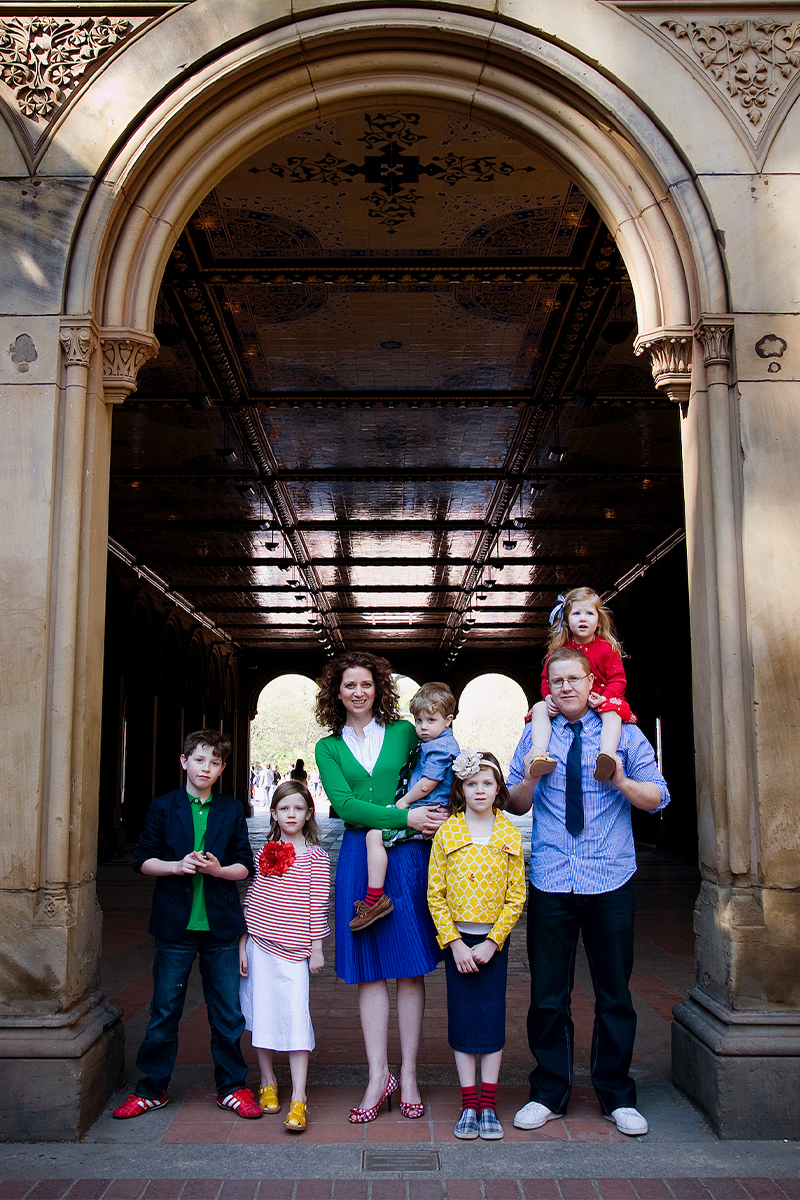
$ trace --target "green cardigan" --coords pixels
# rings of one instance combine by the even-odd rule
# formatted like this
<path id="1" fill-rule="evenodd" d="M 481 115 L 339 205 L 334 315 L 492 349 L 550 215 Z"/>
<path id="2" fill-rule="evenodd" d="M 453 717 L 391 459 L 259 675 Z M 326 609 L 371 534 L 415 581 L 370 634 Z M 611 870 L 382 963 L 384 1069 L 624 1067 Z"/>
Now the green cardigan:
<path id="1" fill-rule="evenodd" d="M 400 772 L 418 741 L 415 727 L 407 721 L 402 720 L 386 725 L 383 744 L 371 776 L 352 754 L 341 736 L 329 736 L 316 743 L 315 756 L 322 784 L 328 799 L 347 825 L 384 829 L 403 829 L 407 827 L 407 810 L 388 808 L 394 801 Z"/>

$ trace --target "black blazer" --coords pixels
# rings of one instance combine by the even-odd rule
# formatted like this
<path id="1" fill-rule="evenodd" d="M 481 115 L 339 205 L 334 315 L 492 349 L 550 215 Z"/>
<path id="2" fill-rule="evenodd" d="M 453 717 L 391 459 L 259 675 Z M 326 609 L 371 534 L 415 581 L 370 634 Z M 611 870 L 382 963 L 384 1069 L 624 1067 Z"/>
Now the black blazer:
<path id="1" fill-rule="evenodd" d="M 175 791 L 156 798 L 150 807 L 145 826 L 136 848 L 133 866 L 140 873 L 143 862 L 151 858 L 172 861 L 182 860 L 194 848 L 194 831 L 190 803 L 184 786 Z M 213 853 L 224 867 L 238 862 L 246 867 L 250 876 L 254 875 L 254 862 L 243 811 L 239 802 L 226 795 L 215 793 L 209 814 L 204 849 Z M 192 905 L 192 875 L 183 875 L 157 877 L 153 897 L 149 932 L 157 938 L 166 941 L 178 941 L 185 935 Z M 211 933 L 220 940 L 232 940 L 247 931 L 236 882 L 205 875 L 204 894 Z"/>

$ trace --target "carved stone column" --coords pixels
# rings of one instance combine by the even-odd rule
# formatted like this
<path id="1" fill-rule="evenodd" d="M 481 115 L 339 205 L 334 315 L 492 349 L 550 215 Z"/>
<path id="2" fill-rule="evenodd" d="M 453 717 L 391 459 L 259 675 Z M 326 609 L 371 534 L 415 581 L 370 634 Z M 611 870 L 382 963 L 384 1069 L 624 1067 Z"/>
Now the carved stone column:
<path id="1" fill-rule="evenodd" d="M 776 880 L 771 887 L 763 831 L 774 830 L 774 805 L 781 797 L 758 786 L 759 775 L 772 781 L 781 768 L 759 731 L 751 665 L 753 637 L 764 636 L 751 627 L 752 600 L 763 589 L 760 525 L 766 515 L 756 493 L 763 488 L 766 459 L 751 468 L 752 482 L 742 478 L 743 436 L 738 390 L 731 381 L 731 339 L 735 318 L 727 315 L 703 316 L 694 329 L 699 367 L 683 426 L 688 530 L 693 523 L 702 534 L 688 539 L 694 657 L 707 668 L 694 679 L 701 889 L 695 909 L 696 985 L 687 1001 L 676 1007 L 672 1035 L 674 1081 L 703 1107 L 721 1137 L 776 1138 L 797 1136 L 794 1099 L 800 1092 L 800 902 Z M 790 840 L 779 834 L 784 872 Z M 771 416 L 763 410 L 757 415 L 762 429 Z M 756 554 L 748 565 L 748 547 Z"/>
<path id="2" fill-rule="evenodd" d="M 634 344 L 634 351 L 637 356 L 646 353 L 649 357 L 656 387 L 667 394 L 672 401 L 683 404 L 688 402 L 690 393 L 693 344 L 693 333 L 689 328 L 673 329 L 662 329 L 638 336 Z"/>
<path id="3" fill-rule="evenodd" d="M 17 445 L 17 454 L 32 441 L 30 476 L 48 483 L 16 496 L 15 517 L 26 532 L 16 542 L 15 563 L 27 591 L 32 629 L 30 667 L 15 674 L 16 702 L 41 722 L 35 742 L 19 760 L 32 778 L 13 782 L 6 804 L 15 817 L 7 823 L 0 900 L 4 937 L 0 977 L 0 1054 L 5 1102 L 0 1105 L 0 1140 L 69 1140 L 80 1136 L 96 1117 L 122 1074 L 122 1033 L 119 1010 L 112 1008 L 98 990 L 102 918 L 96 899 L 97 759 L 95 728 L 99 721 L 104 601 L 108 460 L 111 414 L 99 396 L 98 334 L 90 319 L 64 320 L 52 335 L 61 349 L 61 363 L 52 355 L 54 378 L 46 391 L 42 385 L 12 399 L 18 423 L 26 418 L 26 408 L 35 410 Z"/>
<path id="4" fill-rule="evenodd" d="M 131 392 L 136 390 L 138 372 L 145 363 L 158 354 L 159 344 L 154 336 L 140 331 L 127 329 L 104 329 L 100 334 L 103 362 L 103 387 L 105 402 L 112 405 L 121 404 Z"/>

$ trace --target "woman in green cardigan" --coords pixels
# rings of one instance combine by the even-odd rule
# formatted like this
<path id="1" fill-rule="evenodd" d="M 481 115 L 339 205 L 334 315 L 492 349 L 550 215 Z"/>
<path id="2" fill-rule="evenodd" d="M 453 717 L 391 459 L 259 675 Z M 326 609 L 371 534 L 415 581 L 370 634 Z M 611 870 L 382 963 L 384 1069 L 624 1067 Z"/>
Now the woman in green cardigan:
<path id="1" fill-rule="evenodd" d="M 350 929 L 355 903 L 367 893 L 366 829 L 411 828 L 431 836 L 446 818 L 446 811 L 436 805 L 405 810 L 393 808 L 399 773 L 419 741 L 413 724 L 398 719 L 398 698 L 388 661 L 370 653 L 348 652 L 331 661 L 321 675 L 316 706 L 317 721 L 332 732 L 316 744 L 316 762 L 327 797 L 346 824 L 335 879 L 336 972 L 345 982 L 358 984 L 360 1017 L 369 1067 L 369 1083 L 361 1106 L 350 1110 L 352 1123 L 371 1121 L 398 1086 L 388 1067 L 388 978 L 397 979 L 397 1007 L 402 1059 L 400 1078 L 401 1112 L 410 1119 L 424 1115 L 416 1077 L 416 1061 L 425 1002 L 424 977 L 441 959 L 426 901 L 430 841 L 408 841 L 391 851 L 384 891 L 393 903 L 394 911 L 355 934 Z"/>

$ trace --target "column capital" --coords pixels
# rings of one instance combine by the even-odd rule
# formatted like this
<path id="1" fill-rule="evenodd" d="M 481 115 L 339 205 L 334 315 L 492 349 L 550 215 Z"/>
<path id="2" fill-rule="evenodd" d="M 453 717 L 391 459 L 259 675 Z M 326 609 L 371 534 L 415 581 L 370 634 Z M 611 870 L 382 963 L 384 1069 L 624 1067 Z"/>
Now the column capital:
<path id="1" fill-rule="evenodd" d="M 60 324 L 59 337 L 66 366 L 79 365 L 89 367 L 91 356 L 97 344 L 97 331 L 95 325 L 90 319 L 70 318 L 64 318 Z"/>
<path id="2" fill-rule="evenodd" d="M 100 340 L 103 362 L 103 384 L 105 403 L 110 404 L 120 404 L 136 389 L 138 372 L 145 363 L 156 356 L 160 346 L 154 335 L 136 329 L 101 329 Z"/>
<path id="3" fill-rule="evenodd" d="M 703 314 L 694 327 L 694 334 L 703 346 L 704 362 L 706 366 L 721 365 L 728 366 L 730 362 L 730 335 L 734 326 L 734 317 L 728 314 L 713 315 Z"/>
<path id="4" fill-rule="evenodd" d="M 637 356 L 647 353 L 650 357 L 652 372 L 656 387 L 667 394 L 671 400 L 677 403 L 687 403 L 690 395 L 693 340 L 693 331 L 687 327 L 663 328 L 637 336 L 634 345 L 634 351 Z"/>

